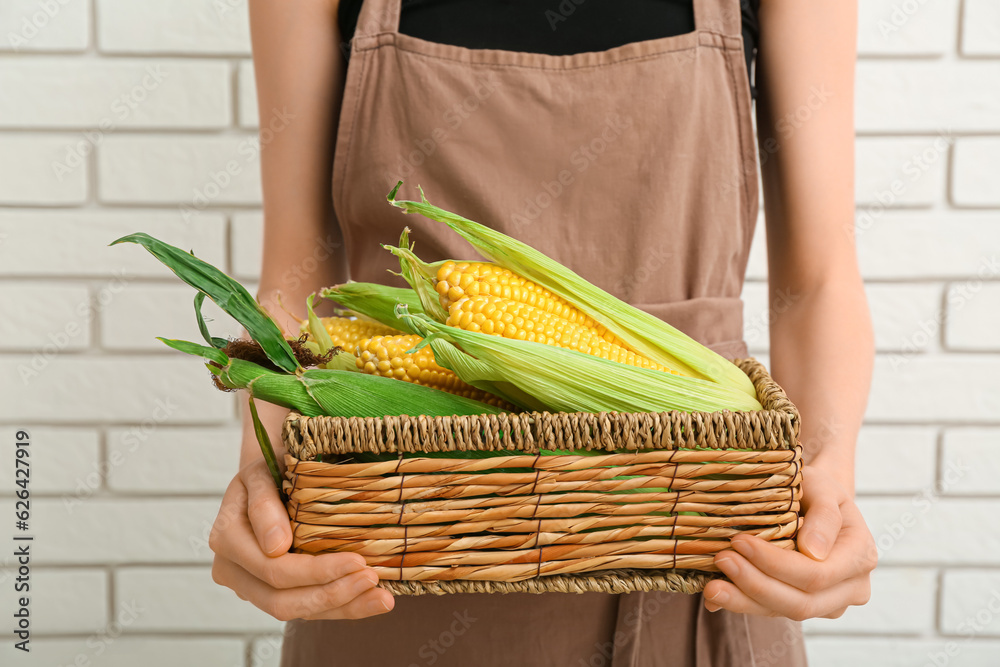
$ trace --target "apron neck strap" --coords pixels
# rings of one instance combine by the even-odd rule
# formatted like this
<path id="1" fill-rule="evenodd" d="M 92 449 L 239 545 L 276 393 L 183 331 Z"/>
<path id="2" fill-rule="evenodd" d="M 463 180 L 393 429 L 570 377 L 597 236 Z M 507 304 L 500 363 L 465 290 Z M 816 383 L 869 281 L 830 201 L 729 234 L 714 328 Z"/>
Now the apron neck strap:
<path id="1" fill-rule="evenodd" d="M 398 31 L 401 5 L 401 0 L 364 0 L 362 5 L 354 35 L 358 37 L 365 37 L 385 33 L 394 33 Z"/>
<path id="2" fill-rule="evenodd" d="M 729 36 L 742 36 L 742 13 L 741 8 L 742 0 L 694 0 L 695 20 L 696 30 L 707 30 Z"/>

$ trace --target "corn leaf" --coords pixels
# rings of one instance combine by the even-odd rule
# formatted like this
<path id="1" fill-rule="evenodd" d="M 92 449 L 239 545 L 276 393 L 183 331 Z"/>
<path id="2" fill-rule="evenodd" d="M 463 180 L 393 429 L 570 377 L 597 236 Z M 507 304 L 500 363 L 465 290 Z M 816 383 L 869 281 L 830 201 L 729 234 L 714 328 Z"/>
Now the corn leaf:
<path id="1" fill-rule="evenodd" d="M 337 369 L 310 369 L 291 374 L 268 369 L 249 361 L 229 357 L 219 350 L 189 342 L 160 338 L 169 347 L 212 361 L 208 368 L 226 388 L 245 389 L 253 397 L 284 407 L 297 410 L 306 416 L 373 417 L 408 415 L 446 416 L 501 413 L 500 408 L 432 388 L 396 379 Z"/>
<path id="2" fill-rule="evenodd" d="M 183 281 L 203 293 L 243 326 L 251 338 L 258 342 L 270 361 L 287 372 L 293 372 L 300 367 L 293 351 L 285 339 L 282 330 L 269 314 L 240 283 L 210 264 L 185 251 L 143 233 L 135 233 L 120 238 L 110 244 L 114 245 L 125 242 L 135 243 L 144 247 Z"/>
<path id="3" fill-rule="evenodd" d="M 555 346 L 468 331 L 442 324 L 423 314 L 403 314 L 418 328 L 431 346 L 438 363 L 452 370 L 463 380 L 480 388 L 497 393 L 514 402 L 516 398 L 506 389 L 508 382 L 552 412 L 658 412 L 671 410 L 712 412 L 725 410 L 752 411 L 762 409 L 757 401 L 740 390 L 713 382 L 629 365 Z"/>
<path id="4" fill-rule="evenodd" d="M 396 316 L 395 309 L 398 304 L 405 304 L 410 312 L 422 312 L 421 302 L 414 289 L 391 287 L 373 283 L 351 282 L 321 290 L 319 296 L 333 301 L 355 313 L 375 321 L 411 334 L 416 333 L 406 328 L 408 324 Z"/>
<path id="5" fill-rule="evenodd" d="M 187 341 L 157 337 L 157 339 L 172 348 L 190 355 L 199 356 L 214 363 L 225 366 L 230 362 L 230 358 L 221 350 Z"/>
<path id="6" fill-rule="evenodd" d="M 313 302 L 314 294 L 310 294 L 307 298 L 306 302 L 307 312 L 307 329 L 318 350 L 318 355 L 322 356 L 334 346 L 333 340 L 320 319 L 315 313 L 313 307 Z"/>
<path id="7" fill-rule="evenodd" d="M 211 336 L 208 330 L 206 321 L 202 312 L 202 308 L 205 298 L 205 294 L 200 291 L 196 293 L 194 300 L 194 306 L 199 329 L 204 339 L 212 346 L 220 349 L 225 347 L 228 342 L 224 339 Z"/>
<path id="8" fill-rule="evenodd" d="M 396 195 L 401 185 L 401 180 L 386 198 L 390 203 L 408 213 L 418 213 L 432 220 L 445 224 L 468 241 L 485 257 L 558 295 L 610 330 L 635 350 L 661 364 L 691 377 L 710 380 L 724 386 L 737 388 L 752 397 L 756 396 L 755 389 L 747 376 L 734 364 L 667 323 L 616 298 L 530 246 L 490 228 L 430 204 L 421 190 L 421 201 L 396 200 Z"/>
<path id="9" fill-rule="evenodd" d="M 435 288 L 436 269 L 444 262 L 439 262 L 435 265 L 426 264 L 418 259 L 412 250 L 413 246 L 408 241 L 409 228 L 404 228 L 400 238 L 398 247 L 383 244 L 383 248 L 387 249 L 400 259 L 401 275 L 413 289 L 417 296 L 424 312 L 440 322 L 445 322 L 449 314 L 441 304 Z"/>
<path id="10" fill-rule="evenodd" d="M 253 425 L 256 437 L 262 452 L 263 457 L 274 481 L 280 493 L 282 489 L 282 481 L 275 454 L 269 436 L 260 419 L 258 414 L 253 396 L 250 396 L 248 401 Z"/>

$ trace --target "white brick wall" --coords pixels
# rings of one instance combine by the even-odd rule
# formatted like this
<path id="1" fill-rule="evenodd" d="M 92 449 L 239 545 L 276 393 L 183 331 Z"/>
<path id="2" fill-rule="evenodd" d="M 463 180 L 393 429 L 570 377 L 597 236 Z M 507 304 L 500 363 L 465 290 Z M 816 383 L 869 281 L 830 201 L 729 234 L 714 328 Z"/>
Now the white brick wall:
<path id="1" fill-rule="evenodd" d="M 181 631 L 193 628 L 211 632 L 273 632 L 281 629 L 282 624 L 270 616 L 239 599 L 233 591 L 214 585 L 209 567 L 165 568 L 120 568 L 116 576 L 117 601 L 132 601 L 149 611 L 140 615 L 135 624 L 136 630 Z"/>
<path id="2" fill-rule="evenodd" d="M 953 180 L 951 184 L 951 196 L 955 205 L 969 207 L 1000 207 L 1000 159 L 996 151 L 1000 151 L 1000 139 L 993 137 L 960 139 L 955 146 L 955 159 Z M 996 77 L 992 80 L 1000 80 Z"/>
<path id="3" fill-rule="evenodd" d="M 224 267 L 253 289 L 262 255 L 256 101 L 245 0 L 3 0 L 0 4 L 0 373 L 0 458 L 10 459 L 15 427 L 31 428 L 33 449 L 37 563 L 37 642 L 28 660 L 0 642 L 0 663 L 39 665 L 277 667 L 281 626 L 211 582 L 206 535 L 236 463 L 239 432 L 234 399 L 213 390 L 200 363 L 166 350 L 154 336 L 197 338 L 190 291 L 138 246 L 106 244 L 133 231 L 146 231 Z M 860 0 L 857 124 L 857 236 L 859 259 L 873 311 L 879 356 L 870 409 L 859 442 L 858 497 L 883 553 L 870 605 L 834 621 L 807 622 L 809 654 L 814 667 L 993 666 L 1000 663 L 1000 532 L 1000 347 L 1000 4 L 994 0 Z M 745 318 L 751 351 L 766 361 L 769 347 L 764 236 L 761 223 L 748 267 Z M 238 332 L 210 303 L 204 308 L 216 336 Z M 13 501 L 11 471 L 0 466 L 0 505 Z M 0 582 L 6 587 L 12 562 L 0 557 Z"/>
<path id="4" fill-rule="evenodd" d="M 222 129 L 230 122 L 229 87 L 230 66 L 226 63 L 215 61 L 145 59 L 109 59 L 95 62 L 73 57 L 38 57 L 30 59 L 7 59 L 0 62 L 0 88 L 6 92 L 0 100 L 0 127 L 65 128 L 95 128 L 105 134 L 124 128 L 148 128 Z"/>
<path id="5" fill-rule="evenodd" d="M 92 633 L 100 631 L 109 622 L 109 603 L 107 593 L 110 578 L 105 570 L 92 568 L 48 569 L 39 567 L 32 570 L 30 595 L 33 625 L 47 634 L 76 633 Z M 17 604 L 12 585 L 7 583 L 9 594 L 5 596 L 0 606 L 5 617 L 12 618 Z M 14 569 L 0 571 L 0 579 L 11 583 L 18 574 Z M 4 634 L 9 634 L 10 630 L 6 628 Z M 6 638 L 4 644 L 10 643 Z"/>
<path id="6" fill-rule="evenodd" d="M 33 51 L 81 51 L 89 46 L 90 0 L 59 0 L 53 1 L 27 0 L 6 0 L 0 7 L 0 51 L 28 52 Z"/>

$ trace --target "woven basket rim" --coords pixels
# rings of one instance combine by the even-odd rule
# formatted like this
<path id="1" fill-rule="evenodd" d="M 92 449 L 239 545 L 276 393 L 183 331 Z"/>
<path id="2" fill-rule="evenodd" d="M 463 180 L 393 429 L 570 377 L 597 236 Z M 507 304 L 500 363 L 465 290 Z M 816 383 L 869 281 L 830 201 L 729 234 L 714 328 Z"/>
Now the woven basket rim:
<path id="1" fill-rule="evenodd" d="M 575 575 L 558 575 L 517 581 L 445 580 L 418 581 L 384 579 L 378 585 L 394 595 L 437 595 L 471 593 L 499 594 L 516 593 L 542 594 L 547 593 L 599 593 L 620 594 L 638 592 L 662 592 L 686 594 L 700 594 L 708 582 L 721 577 L 721 573 L 711 573 L 692 570 L 649 570 L 624 569 L 620 570 L 607 570 Z"/>
<path id="2" fill-rule="evenodd" d="M 491 451 L 538 452 L 540 442 L 548 443 L 546 448 L 573 450 L 656 449 L 792 449 L 798 440 L 800 416 L 796 408 L 758 360 L 749 357 L 732 360 L 752 381 L 763 410 L 752 411 L 628 413 L 622 412 L 592 413 L 565 413 L 531 412 L 439 417 L 415 416 L 357 417 L 306 416 L 293 410 L 286 416 L 282 430 L 283 442 L 288 453 L 302 460 L 313 460 L 322 454 Z"/>

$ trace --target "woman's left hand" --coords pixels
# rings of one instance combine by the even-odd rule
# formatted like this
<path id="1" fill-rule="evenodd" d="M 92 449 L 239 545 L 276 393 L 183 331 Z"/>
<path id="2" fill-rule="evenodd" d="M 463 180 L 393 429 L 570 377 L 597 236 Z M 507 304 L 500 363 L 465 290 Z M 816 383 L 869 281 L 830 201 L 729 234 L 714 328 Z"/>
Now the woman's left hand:
<path id="1" fill-rule="evenodd" d="M 728 550 L 717 555 L 714 562 L 731 581 L 713 580 L 704 588 L 705 606 L 710 612 L 723 608 L 733 612 L 769 616 L 782 616 L 799 621 L 814 617 L 839 618 L 849 606 L 866 604 L 870 597 L 870 575 L 878 562 L 875 542 L 850 492 L 822 467 L 804 466 L 802 480 L 804 521 L 797 538 L 798 551 L 783 549 L 754 536 L 742 535 L 732 539 L 733 551 Z"/>

